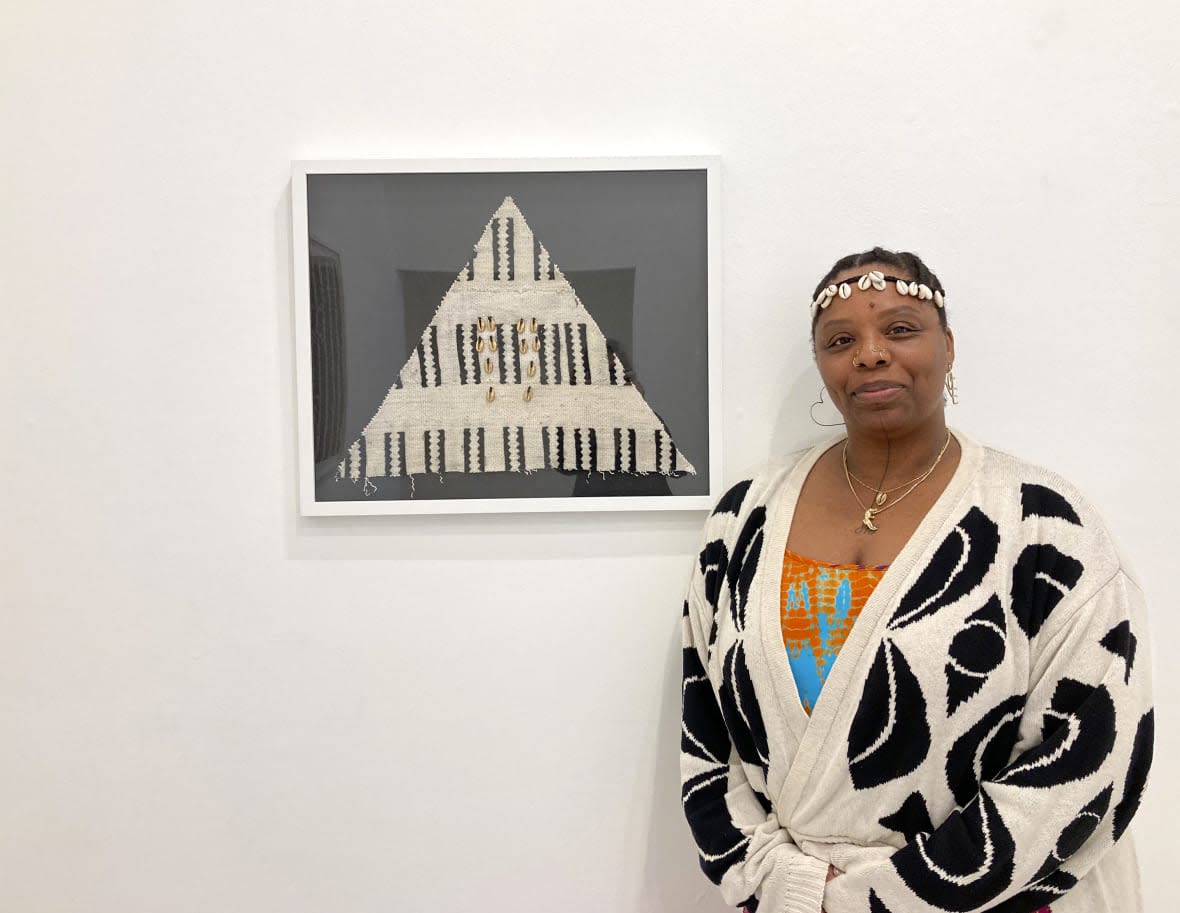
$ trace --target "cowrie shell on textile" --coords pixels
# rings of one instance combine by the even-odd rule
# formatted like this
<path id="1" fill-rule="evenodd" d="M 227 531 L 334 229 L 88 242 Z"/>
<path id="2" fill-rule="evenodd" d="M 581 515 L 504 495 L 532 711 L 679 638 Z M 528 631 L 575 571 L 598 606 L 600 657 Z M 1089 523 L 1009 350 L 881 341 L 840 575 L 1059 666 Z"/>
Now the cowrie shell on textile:
<path id="1" fill-rule="evenodd" d="M 519 319 L 517 326 L 518 333 L 523 333 L 525 328 L 525 321 L 523 317 Z"/>
<path id="2" fill-rule="evenodd" d="M 489 387 L 486 396 L 486 401 L 490 403 L 495 400 L 495 391 L 493 387 Z"/>

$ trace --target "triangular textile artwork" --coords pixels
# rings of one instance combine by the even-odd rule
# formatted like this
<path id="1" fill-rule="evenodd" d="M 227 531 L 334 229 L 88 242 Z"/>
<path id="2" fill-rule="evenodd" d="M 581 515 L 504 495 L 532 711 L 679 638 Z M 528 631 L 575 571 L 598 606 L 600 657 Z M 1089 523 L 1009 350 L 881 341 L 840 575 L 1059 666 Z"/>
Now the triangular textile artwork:
<path id="1" fill-rule="evenodd" d="M 627 376 L 619 356 L 609 349 L 606 338 L 509 196 L 505 198 L 486 226 L 469 261 L 455 279 L 378 410 L 338 465 L 337 478 L 354 480 L 431 473 L 530 472 L 547 468 L 590 472 L 677 475 L 697 472 L 676 446 L 668 430 Z"/>

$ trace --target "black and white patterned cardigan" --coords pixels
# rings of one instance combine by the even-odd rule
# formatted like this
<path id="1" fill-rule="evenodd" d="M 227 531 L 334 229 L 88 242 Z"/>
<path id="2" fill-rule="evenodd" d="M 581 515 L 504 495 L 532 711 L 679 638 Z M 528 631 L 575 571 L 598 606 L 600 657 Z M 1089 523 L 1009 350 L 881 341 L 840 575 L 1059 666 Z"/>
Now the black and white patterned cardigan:
<path id="1" fill-rule="evenodd" d="M 1139 804 L 1151 761 L 1154 734 L 1144 600 L 1096 512 L 1060 477 L 955 434 L 962 446 L 961 462 L 947 488 L 877 585 L 838 656 L 810 718 L 800 705 L 782 640 L 779 605 L 783 551 L 801 483 L 827 444 L 799 454 L 730 489 L 708 520 L 684 609 L 682 799 L 704 870 L 730 903 L 775 913 L 863 913 L 1026 913 L 1050 904 L 1054 913 L 1141 910 L 1136 862 L 1126 829 Z M 846 873 L 824 887 L 829 862 Z"/>

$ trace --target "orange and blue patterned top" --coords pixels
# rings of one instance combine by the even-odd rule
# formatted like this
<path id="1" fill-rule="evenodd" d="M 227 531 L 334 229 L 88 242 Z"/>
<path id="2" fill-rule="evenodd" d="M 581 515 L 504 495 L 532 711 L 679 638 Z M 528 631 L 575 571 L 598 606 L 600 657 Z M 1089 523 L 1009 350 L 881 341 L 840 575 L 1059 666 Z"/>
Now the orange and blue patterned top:
<path id="1" fill-rule="evenodd" d="M 861 610 L 889 565 L 865 566 L 853 564 L 834 564 L 798 555 L 788 549 L 784 554 L 781 587 L 780 613 L 783 639 L 792 673 L 805 711 L 811 713 L 837 655 Z"/>

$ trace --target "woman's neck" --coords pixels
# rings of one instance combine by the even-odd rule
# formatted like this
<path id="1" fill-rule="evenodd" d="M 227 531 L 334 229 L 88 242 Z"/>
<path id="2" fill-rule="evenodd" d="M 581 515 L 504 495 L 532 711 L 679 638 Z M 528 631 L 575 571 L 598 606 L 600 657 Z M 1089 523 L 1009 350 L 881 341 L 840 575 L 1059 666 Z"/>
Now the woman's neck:
<path id="1" fill-rule="evenodd" d="M 948 431 L 940 415 L 938 421 L 904 434 L 890 435 L 880 432 L 849 429 L 846 454 L 847 466 L 851 474 L 868 484 L 883 489 L 902 484 L 930 469 L 938 458 L 948 440 Z"/>

